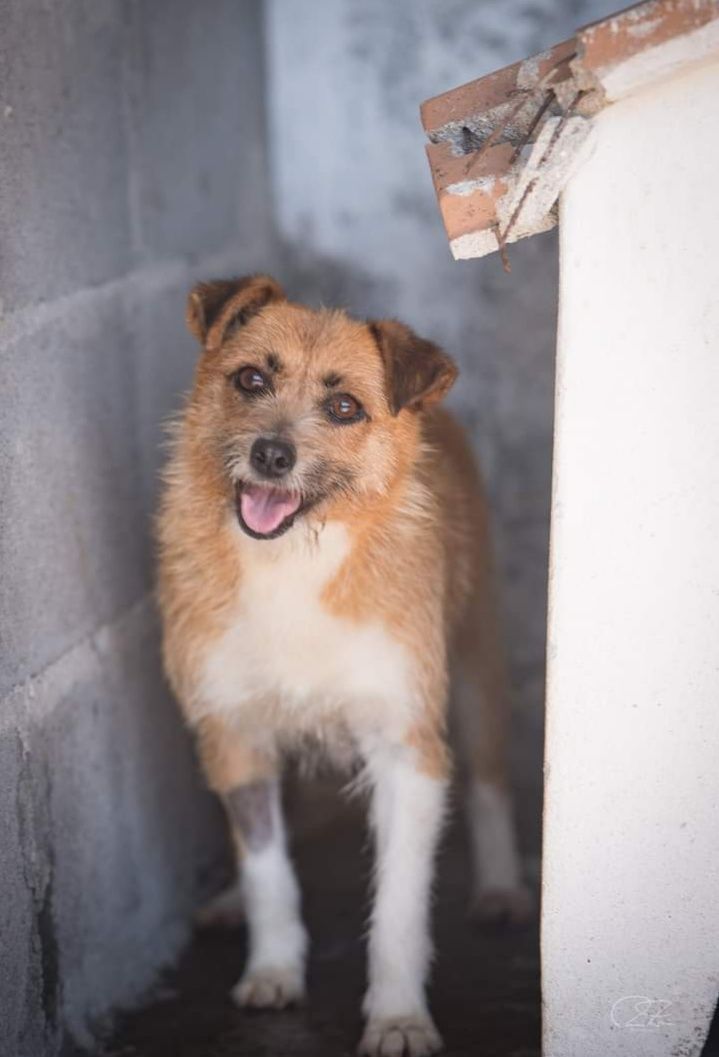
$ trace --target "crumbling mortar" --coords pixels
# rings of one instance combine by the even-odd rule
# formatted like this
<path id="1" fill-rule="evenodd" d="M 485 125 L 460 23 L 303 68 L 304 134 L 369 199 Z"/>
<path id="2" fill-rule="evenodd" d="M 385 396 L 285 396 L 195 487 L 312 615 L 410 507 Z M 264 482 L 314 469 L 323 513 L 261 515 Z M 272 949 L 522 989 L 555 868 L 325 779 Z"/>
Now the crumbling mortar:
<path id="1" fill-rule="evenodd" d="M 28 937 L 30 970 L 25 1008 L 29 1021 L 23 1026 L 22 1036 L 36 1035 L 38 1027 L 36 1020 L 38 1006 L 43 1023 L 40 1029 L 48 1051 L 58 1047 L 60 994 L 59 953 L 53 910 L 54 852 L 52 844 L 51 803 L 51 781 L 43 754 L 31 751 L 31 739 L 28 729 L 20 727 L 16 732 L 21 763 L 16 793 L 16 807 L 24 882 L 31 899 L 33 922 Z"/>

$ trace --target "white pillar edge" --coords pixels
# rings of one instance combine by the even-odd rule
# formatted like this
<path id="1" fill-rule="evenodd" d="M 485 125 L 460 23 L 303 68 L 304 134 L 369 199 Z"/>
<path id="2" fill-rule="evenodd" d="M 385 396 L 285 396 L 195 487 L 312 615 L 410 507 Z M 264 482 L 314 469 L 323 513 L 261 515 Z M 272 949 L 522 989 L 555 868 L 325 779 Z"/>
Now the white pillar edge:
<path id="1" fill-rule="evenodd" d="M 700 1054 L 719 990 L 719 190 L 719 63 L 710 63 L 659 83 L 604 110 L 595 120 L 593 148 L 562 194 L 560 225 L 560 298 L 549 612 L 542 952 L 545 1057 L 691 1057 Z"/>

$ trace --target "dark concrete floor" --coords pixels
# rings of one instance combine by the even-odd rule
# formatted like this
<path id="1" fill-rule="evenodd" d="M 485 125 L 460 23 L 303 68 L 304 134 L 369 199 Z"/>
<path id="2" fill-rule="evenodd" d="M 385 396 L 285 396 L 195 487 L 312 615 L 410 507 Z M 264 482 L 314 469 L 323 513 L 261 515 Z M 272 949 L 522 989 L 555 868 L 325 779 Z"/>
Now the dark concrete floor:
<path id="1" fill-rule="evenodd" d="M 295 854 L 303 890 L 304 912 L 311 936 L 307 1005 L 297 1011 L 247 1013 L 232 1006 L 227 993 L 240 974 L 244 956 L 243 932 L 201 932 L 147 1008 L 125 1017 L 103 1051 L 104 1057 L 344 1057 L 354 1054 L 361 1030 L 360 1005 L 364 982 L 364 931 L 367 919 L 370 864 L 362 822 L 351 810 L 299 844 Z M 538 939 L 536 929 L 505 935 L 482 933 L 466 920 L 467 878 L 464 851 L 458 833 L 451 833 L 443 846 L 435 910 L 437 958 L 431 991 L 431 1005 L 450 1057 L 467 1057 L 481 1052 L 484 1057 L 538 1057 L 540 1025 Z"/>
<path id="2" fill-rule="evenodd" d="M 359 1012 L 364 980 L 363 928 L 367 919 L 369 863 L 361 821 L 351 810 L 301 842 L 295 853 L 303 888 L 305 916 L 312 938 L 307 1005 L 301 1009 L 284 1012 L 250 1013 L 234 1008 L 227 993 L 239 976 L 245 952 L 243 931 L 199 933 L 176 969 L 158 990 L 147 1008 L 126 1016 L 101 1053 L 101 1057 L 351 1057 L 362 1027 Z M 537 930 L 494 935 L 481 932 L 466 917 L 467 878 L 464 848 L 456 830 L 447 837 L 442 853 L 435 911 L 437 958 L 431 990 L 431 1005 L 449 1057 L 540 1057 L 539 951 Z M 715 1031 L 703 1057 L 719 1057 L 719 1032 Z"/>

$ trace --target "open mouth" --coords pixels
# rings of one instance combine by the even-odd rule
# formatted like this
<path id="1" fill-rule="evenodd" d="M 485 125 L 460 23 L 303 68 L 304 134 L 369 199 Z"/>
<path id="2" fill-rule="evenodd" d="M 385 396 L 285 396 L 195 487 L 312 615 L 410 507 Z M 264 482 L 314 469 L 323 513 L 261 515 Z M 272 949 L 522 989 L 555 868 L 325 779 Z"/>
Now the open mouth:
<path id="1" fill-rule="evenodd" d="M 281 535 L 291 527 L 297 515 L 304 507 L 300 493 L 285 490 L 275 487 L 239 482 L 236 487 L 236 507 L 238 520 L 243 530 L 252 537 L 258 539 L 272 539 Z"/>

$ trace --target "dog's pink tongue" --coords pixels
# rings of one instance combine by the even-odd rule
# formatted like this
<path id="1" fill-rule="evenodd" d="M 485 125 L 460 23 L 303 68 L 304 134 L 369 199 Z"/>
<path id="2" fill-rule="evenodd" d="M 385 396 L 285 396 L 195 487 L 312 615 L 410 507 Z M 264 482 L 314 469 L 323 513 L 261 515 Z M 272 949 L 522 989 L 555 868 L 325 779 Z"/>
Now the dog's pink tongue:
<path id="1" fill-rule="evenodd" d="M 247 485 L 242 490 L 240 500 L 242 517 L 246 525 L 253 531 L 262 535 L 267 535 L 275 531 L 284 520 L 296 512 L 300 504 L 300 497 L 292 493 L 275 489 Z"/>

